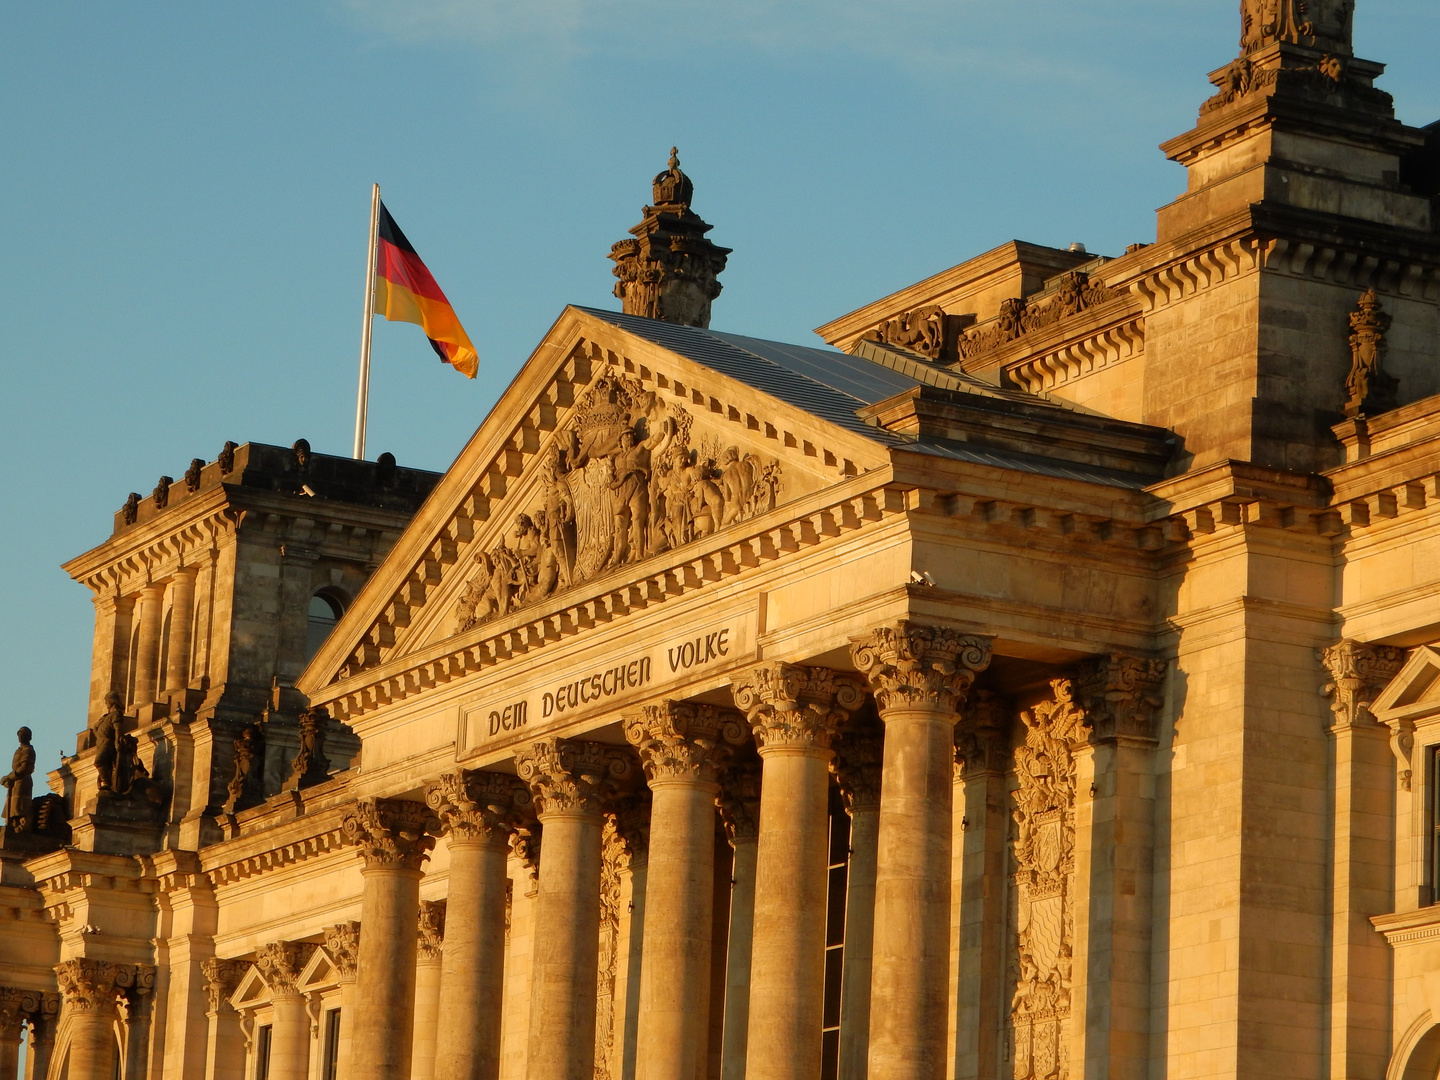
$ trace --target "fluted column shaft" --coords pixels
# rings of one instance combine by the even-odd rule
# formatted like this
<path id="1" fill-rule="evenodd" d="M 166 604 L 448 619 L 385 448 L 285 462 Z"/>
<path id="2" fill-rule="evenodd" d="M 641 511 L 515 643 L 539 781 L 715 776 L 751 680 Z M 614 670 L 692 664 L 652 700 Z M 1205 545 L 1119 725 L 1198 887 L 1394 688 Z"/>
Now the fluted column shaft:
<path id="1" fill-rule="evenodd" d="M 362 799 L 341 821 L 346 838 L 359 846 L 364 861 L 361 930 L 358 953 L 355 1021 L 351 1029 L 349 1080 L 391 1080 L 408 1075 L 413 1041 L 415 970 L 417 955 L 417 924 L 421 867 L 435 841 L 430 834 L 437 826 L 426 805 L 400 800 Z"/>
<path id="2" fill-rule="evenodd" d="M 857 667 L 868 676 L 885 729 L 882 785 L 877 844 L 868 1080 L 940 1080 L 945 1075 L 949 953 L 954 725 L 973 677 L 990 662 L 988 640 L 904 622 L 873 631 L 855 643 L 851 653 Z"/>
<path id="3" fill-rule="evenodd" d="M 758 833 L 762 765 L 756 760 L 731 769 L 726 775 L 719 802 L 728 837 L 734 852 L 730 903 L 722 1058 L 722 1080 L 744 1080 L 746 1068 Z"/>
<path id="4" fill-rule="evenodd" d="M 530 802 L 530 794 L 516 777 L 500 774 L 463 771 L 447 775 L 427 789 L 427 801 L 438 817 L 448 839 L 450 861 L 445 940 L 441 960 L 434 1072 L 435 1080 L 496 1080 L 500 1065 L 505 944 L 505 904 L 509 839 L 518 819 L 518 810 Z"/>
<path id="5" fill-rule="evenodd" d="M 256 967 L 270 989 L 273 1014 L 270 1054 L 269 1080 L 305 1080 L 308 1071 L 309 1023 L 304 998 L 297 988 L 302 972 L 316 947 L 308 943 L 281 941 L 261 945 L 257 950 Z"/>
<path id="6" fill-rule="evenodd" d="M 57 964 L 56 972 L 64 1003 L 64 1015 L 68 1017 L 70 1028 L 67 1080 L 113 1080 L 116 1069 L 117 1046 L 113 1027 L 117 1018 L 116 998 L 119 987 L 128 983 L 133 967 L 85 958 L 74 958 Z"/>
<path id="7" fill-rule="evenodd" d="M 757 855 L 746 1074 L 752 1080 L 814 1080 L 821 1068 L 826 903 L 828 880 L 828 795 L 832 737 L 850 709 L 864 700 L 859 683 L 823 668 L 771 663 L 735 680 L 734 696 L 753 726 L 762 762 L 762 788 Z"/>
<path id="8" fill-rule="evenodd" d="M 745 731 L 738 716 L 709 706 L 669 701 L 646 707 L 625 719 L 625 735 L 639 752 L 652 797 L 647 893 L 649 910 L 663 914 L 647 929 L 642 959 L 636 1077 L 640 1080 L 704 1080 L 707 1062 L 714 871 L 715 795 L 719 788 L 718 771 L 725 756 L 723 743 L 740 743 Z"/>
<path id="9" fill-rule="evenodd" d="M 143 588 L 138 614 L 140 625 L 135 672 L 135 703 L 142 704 L 154 701 L 157 696 L 160 665 L 160 628 L 165 587 L 160 584 L 152 584 Z"/>
<path id="10" fill-rule="evenodd" d="M 542 739 L 517 755 L 517 771 L 530 787 L 543 833 L 531 966 L 531 1008 L 527 1066 L 528 1080 L 593 1080 L 598 972 L 599 902 L 604 798 L 611 782 L 629 773 L 629 757 L 619 749 L 580 740 Z"/>
<path id="11" fill-rule="evenodd" d="M 195 568 L 181 568 L 173 578 L 171 588 L 171 624 L 167 656 L 161 661 L 165 664 L 164 690 L 176 690 L 185 688 L 189 680 L 189 664 L 193 618 L 194 591 L 197 572 Z"/>

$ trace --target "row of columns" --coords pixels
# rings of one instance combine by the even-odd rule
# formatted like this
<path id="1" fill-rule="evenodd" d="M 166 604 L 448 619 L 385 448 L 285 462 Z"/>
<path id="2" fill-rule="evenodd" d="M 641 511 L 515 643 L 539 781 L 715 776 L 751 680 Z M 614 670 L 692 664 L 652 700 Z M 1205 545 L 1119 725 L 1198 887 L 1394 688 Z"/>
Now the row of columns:
<path id="1" fill-rule="evenodd" d="M 133 601 L 131 626 L 138 626 L 138 635 L 132 637 L 136 651 L 131 661 L 134 666 L 133 704 L 155 701 L 163 691 L 183 688 L 188 684 L 192 643 L 195 587 L 198 571 L 196 567 L 180 567 L 167 582 L 152 583 L 144 587 Z M 170 634 L 162 655 L 162 626 L 168 590 L 171 616 Z"/>
<path id="2" fill-rule="evenodd" d="M 840 734 L 871 689 L 885 730 L 879 806 L 860 803 L 860 830 L 874 832 L 874 869 L 857 865 L 849 1029 L 845 1053 L 875 1080 L 927 1080 L 943 1074 L 946 1052 L 953 725 L 975 675 L 989 663 L 988 641 L 956 632 L 903 623 L 877 630 L 855 644 L 852 657 L 864 678 L 815 666 L 768 663 L 735 680 L 734 697 L 745 717 L 709 705 L 666 701 L 625 716 L 624 736 L 637 752 L 652 797 L 646 889 L 647 921 L 640 969 L 636 1080 L 685 1080 L 706 1076 L 711 1017 L 715 807 L 721 770 L 750 727 L 761 759 L 752 881 L 742 813 L 731 819 L 736 848 L 731 952 L 749 946 L 749 971 L 734 963 L 725 991 L 727 1069 L 765 1080 L 811 1080 L 820 1074 L 828 852 L 828 792 Z M 492 1080 L 498 1074 L 507 843 L 529 801 L 543 837 L 533 929 L 528 1076 L 534 1080 L 593 1080 L 602 834 L 605 808 L 628 779 L 635 759 L 625 748 L 581 740 L 545 737 L 516 753 L 517 776 L 461 771 L 429 785 L 426 804 L 364 799 L 345 818 L 344 831 L 363 856 L 365 885 L 349 1077 L 371 1080 L 405 1075 L 412 1055 L 419 873 L 437 830 L 449 834 L 452 855 L 446 939 L 440 974 L 435 1080 Z M 873 944 L 864 941 L 865 901 L 873 879 Z"/>
<path id="3" fill-rule="evenodd" d="M 60 996 L 55 993 L 4 986 L 0 986 L 0 1080 L 19 1080 L 19 1052 L 23 1038 L 26 1046 L 26 1071 L 24 1080 L 45 1080 L 53 1047 L 57 1016 L 60 1006 Z"/>
<path id="4" fill-rule="evenodd" d="M 78 956 L 61 962 L 55 968 L 65 1016 L 69 1023 L 68 1076 L 73 1080 L 106 1080 L 118 1074 L 129 1080 L 143 1080 L 148 1068 L 151 1011 L 156 970 L 148 965 L 125 964 Z M 123 1021 L 123 1045 L 117 1038 L 117 1023 Z"/>

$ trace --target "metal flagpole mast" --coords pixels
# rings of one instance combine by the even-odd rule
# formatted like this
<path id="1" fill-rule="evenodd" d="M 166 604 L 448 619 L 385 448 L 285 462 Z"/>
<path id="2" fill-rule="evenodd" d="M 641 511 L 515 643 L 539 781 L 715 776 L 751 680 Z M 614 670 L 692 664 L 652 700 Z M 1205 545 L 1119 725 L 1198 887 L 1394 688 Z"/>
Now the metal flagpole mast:
<path id="1" fill-rule="evenodd" d="M 365 452 L 372 329 L 375 299 L 375 281 L 377 254 L 378 216 L 380 201 L 380 189 L 378 183 L 373 185 L 368 245 L 368 254 L 365 287 L 365 301 L 361 348 L 353 457 L 357 460 L 364 460 Z"/>

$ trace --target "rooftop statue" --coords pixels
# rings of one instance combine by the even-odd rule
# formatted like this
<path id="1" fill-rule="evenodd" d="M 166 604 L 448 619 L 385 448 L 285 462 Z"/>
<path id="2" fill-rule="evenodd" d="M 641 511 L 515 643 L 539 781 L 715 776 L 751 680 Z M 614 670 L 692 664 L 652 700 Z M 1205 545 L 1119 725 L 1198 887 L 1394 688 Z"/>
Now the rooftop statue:
<path id="1" fill-rule="evenodd" d="M 29 825 L 32 806 L 33 776 L 36 760 L 36 753 L 31 743 L 32 733 L 28 727 L 20 727 L 17 733 L 19 745 L 12 757 L 12 771 L 0 780 L 0 784 L 7 789 L 4 817 L 5 823 L 18 831 L 25 831 Z"/>

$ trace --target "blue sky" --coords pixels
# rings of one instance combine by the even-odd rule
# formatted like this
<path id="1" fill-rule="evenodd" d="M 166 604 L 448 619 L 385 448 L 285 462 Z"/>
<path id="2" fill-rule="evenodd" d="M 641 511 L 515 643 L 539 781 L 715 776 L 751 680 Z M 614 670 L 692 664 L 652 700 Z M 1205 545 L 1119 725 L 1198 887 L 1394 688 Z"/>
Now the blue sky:
<path id="1" fill-rule="evenodd" d="M 714 314 L 715 328 L 808 343 L 817 324 L 1014 237 L 1112 254 L 1153 236 L 1153 210 L 1183 190 L 1183 173 L 1154 147 L 1191 126 L 1210 72 L 1236 54 L 1237 0 L 892 0 L 324 0 L 86 3 L 0 5 L 0 187 L 10 212 L 8 257 L 0 261 L 0 667 L 6 728 L 33 726 L 45 769 L 83 726 L 92 628 L 89 597 L 58 565 L 103 540 L 123 499 L 233 440 L 289 444 L 303 435 L 320 452 L 349 452 L 370 182 L 381 182 L 388 205 L 448 293 L 481 353 L 482 377 L 469 384 L 439 364 L 414 326 L 376 324 L 369 449 L 411 465 L 444 469 L 566 302 L 614 307 L 608 248 L 638 221 L 650 181 L 675 143 L 716 242 L 735 249 Z M 1440 6 L 1432 0 L 1359 0 L 1357 52 L 1392 66 L 1382 81 L 1407 123 L 1440 119 Z"/>

